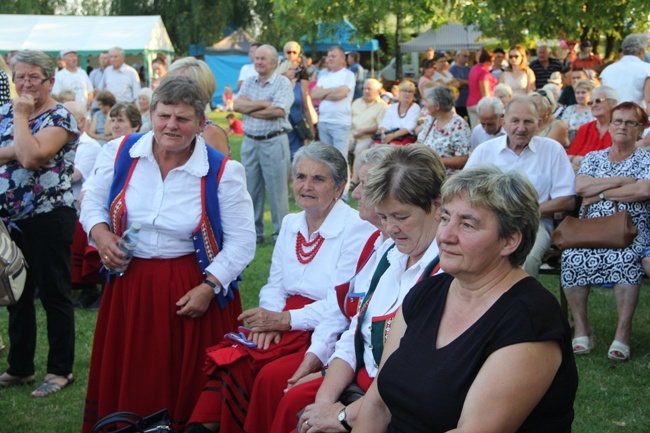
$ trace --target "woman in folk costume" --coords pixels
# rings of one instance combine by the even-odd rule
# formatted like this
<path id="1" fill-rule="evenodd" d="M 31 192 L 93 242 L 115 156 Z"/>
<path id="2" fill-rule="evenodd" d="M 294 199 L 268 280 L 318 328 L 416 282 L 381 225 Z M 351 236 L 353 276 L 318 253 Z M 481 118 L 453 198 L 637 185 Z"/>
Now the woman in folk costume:
<path id="1" fill-rule="evenodd" d="M 205 123 L 204 109 L 206 102 L 200 87 L 190 78 L 178 76 L 164 78 L 154 92 L 151 105 L 153 131 L 111 141 L 105 146 L 96 163 L 94 176 L 85 184 L 86 193 L 81 212 L 82 225 L 97 247 L 104 266 L 110 270 L 127 265 L 117 243 L 126 229 L 136 223 L 142 225 L 134 256 L 123 275 L 112 275 L 107 284 L 97 320 L 84 418 L 83 431 L 88 432 L 99 418 L 116 411 L 132 411 L 144 416 L 164 408 L 168 409 L 175 430 L 183 430 L 205 382 L 197 370 L 204 364 L 203 349 L 220 341 L 224 334 L 237 328 L 241 304 L 236 282 L 238 275 L 253 258 L 255 247 L 252 201 L 247 193 L 243 166 L 209 147 L 198 134 Z"/>
<path id="2" fill-rule="evenodd" d="M 333 349 L 337 337 L 347 326 L 347 319 L 338 310 L 335 286 L 349 280 L 354 273 L 359 253 L 373 231 L 373 226 L 360 218 L 358 212 L 339 199 L 347 182 L 347 163 L 335 147 L 318 142 L 314 142 L 302 148 L 295 154 L 292 167 L 294 194 L 297 203 L 304 211 L 285 216 L 274 250 L 268 283 L 260 290 L 260 307 L 245 312 L 239 317 L 249 322 L 250 332 L 245 330 L 208 351 L 208 363 L 206 369 L 209 379 L 189 422 L 187 432 L 219 431 L 224 432 L 241 432 L 249 410 L 249 403 L 254 380 L 263 367 L 283 389 L 297 368 L 307 359 L 311 370 L 320 369 Z"/>
<path id="3" fill-rule="evenodd" d="M 376 210 L 383 224 L 384 230 L 394 242 L 394 247 L 387 251 L 374 272 L 366 295 L 360 305 L 359 313 L 353 318 L 350 326 L 338 342 L 325 374 L 291 388 L 282 399 L 269 433 L 287 433 L 298 425 L 300 432 L 339 431 L 344 432 L 354 426 L 359 409 L 363 400 L 362 396 L 376 376 L 385 341 L 392 327 L 393 318 L 406 295 L 416 283 L 440 271 L 437 245 L 435 235 L 439 220 L 440 192 L 446 176 L 446 170 L 440 158 L 433 150 L 422 144 L 398 148 L 387 158 L 369 172 L 364 187 L 364 203 Z M 307 405 L 299 423 L 296 414 Z"/>

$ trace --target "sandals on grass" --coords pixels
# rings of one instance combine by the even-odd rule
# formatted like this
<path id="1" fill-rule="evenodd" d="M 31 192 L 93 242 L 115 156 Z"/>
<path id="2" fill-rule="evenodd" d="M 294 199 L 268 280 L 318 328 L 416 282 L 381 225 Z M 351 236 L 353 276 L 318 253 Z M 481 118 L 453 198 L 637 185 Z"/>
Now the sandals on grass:
<path id="1" fill-rule="evenodd" d="M 75 379 L 71 373 L 67 376 L 52 376 L 46 379 L 32 392 L 32 396 L 36 398 L 42 398 L 51 395 L 60 391 L 70 385 L 74 383 Z M 54 381 L 57 379 L 66 379 L 65 383 L 59 383 Z"/>
<path id="2" fill-rule="evenodd" d="M 630 346 L 617 340 L 614 340 L 611 345 L 608 351 L 608 358 L 617 361 L 627 361 L 630 357 Z"/>
<path id="3" fill-rule="evenodd" d="M 17 376 L 12 376 L 8 374 L 3 374 L 5 375 L 0 376 L 0 388 L 6 388 L 10 387 L 15 386 L 30 384 L 34 382 L 34 376 L 32 375 L 23 377 Z"/>
<path id="4" fill-rule="evenodd" d="M 573 351 L 575 355 L 588 355 L 595 346 L 595 338 L 592 336 L 581 336 L 573 339 L 572 344 Z"/>

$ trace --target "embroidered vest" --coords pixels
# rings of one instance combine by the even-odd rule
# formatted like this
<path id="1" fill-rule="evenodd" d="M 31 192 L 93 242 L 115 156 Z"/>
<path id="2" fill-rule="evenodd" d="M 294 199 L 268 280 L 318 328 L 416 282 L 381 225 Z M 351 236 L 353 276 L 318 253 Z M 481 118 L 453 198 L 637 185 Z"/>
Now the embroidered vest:
<path id="1" fill-rule="evenodd" d="M 375 252 L 374 245 L 381 233 L 378 229 L 370 236 L 365 245 L 358 260 L 354 276 L 350 280 L 335 287 L 337 298 L 337 300 L 340 310 L 349 320 L 358 313 L 359 302 L 366 293 L 357 293 L 352 290 L 354 280 L 363 267 L 364 267 Z"/>
<path id="2" fill-rule="evenodd" d="M 209 165 L 208 173 L 201 180 L 201 199 L 202 209 L 199 224 L 192 234 L 194 249 L 199 266 L 204 275 L 206 267 L 210 264 L 219 253 L 223 240 L 223 234 L 220 216 L 218 194 L 218 186 L 229 157 L 206 145 Z M 144 134 L 127 134 L 118 149 L 115 161 L 113 182 L 110 189 L 108 201 L 110 228 L 119 237 L 126 231 L 127 212 L 125 198 L 126 190 L 139 158 L 132 158 L 129 152 L 132 147 Z M 225 308 L 228 303 L 234 299 L 233 290 L 238 290 L 237 281 L 232 281 L 226 294 L 219 293 L 215 296 L 221 309 Z"/>
<path id="3" fill-rule="evenodd" d="M 371 317 L 371 339 L 370 346 L 376 366 L 379 365 L 383 352 L 384 346 L 391 328 L 392 322 L 399 308 L 385 316 Z M 365 367 L 363 355 L 364 347 L 363 336 L 361 330 L 362 323 L 369 304 L 379 281 L 373 275 L 373 281 L 370 288 L 363 301 L 359 314 L 356 332 L 355 333 L 355 352 L 357 364 L 356 372 Z M 430 262 L 429 262 L 418 279 L 418 283 L 424 279 L 434 275 L 440 270 L 439 256 L 437 256 Z M 381 271 L 380 277 L 384 273 L 386 269 L 381 270 L 382 265 L 388 267 L 388 262 L 387 258 L 390 248 L 382 258 L 385 263 L 378 265 L 376 273 Z"/>

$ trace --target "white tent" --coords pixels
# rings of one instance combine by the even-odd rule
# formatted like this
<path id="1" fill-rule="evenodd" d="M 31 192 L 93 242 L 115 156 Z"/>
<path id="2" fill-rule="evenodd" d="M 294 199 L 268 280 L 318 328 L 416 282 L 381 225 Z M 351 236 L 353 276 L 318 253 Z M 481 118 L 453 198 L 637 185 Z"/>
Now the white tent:
<path id="1" fill-rule="evenodd" d="M 150 63 L 158 52 L 173 54 L 174 49 L 162 20 L 160 16 L 60 16 L 38 15 L 0 15 L 0 53 L 24 49 L 40 50 L 57 57 L 62 49 L 75 49 L 82 59 L 82 66 L 87 60 L 87 56 L 95 56 L 115 46 L 121 47 L 127 55 L 142 56 L 141 60 L 145 66 L 146 75 L 149 76 Z"/>
<path id="2" fill-rule="evenodd" d="M 473 26 L 466 27 L 461 24 L 453 23 L 448 23 L 435 30 L 431 29 L 414 39 L 408 42 L 400 44 L 402 53 L 419 52 L 425 52 L 430 46 L 437 51 L 454 51 L 463 48 L 470 50 L 476 50 L 490 41 L 478 42 L 483 35 L 478 29 Z"/>

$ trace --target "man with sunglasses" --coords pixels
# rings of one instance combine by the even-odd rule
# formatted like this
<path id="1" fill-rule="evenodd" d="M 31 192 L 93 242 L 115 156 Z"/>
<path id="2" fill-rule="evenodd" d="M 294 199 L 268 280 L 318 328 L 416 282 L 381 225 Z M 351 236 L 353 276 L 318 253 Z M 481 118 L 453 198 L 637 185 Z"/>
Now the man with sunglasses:
<path id="1" fill-rule="evenodd" d="M 648 43 L 648 39 L 646 34 L 631 34 L 624 39 L 621 48 L 623 56 L 619 61 L 608 66 L 602 71 L 601 76 L 602 84 L 609 86 L 615 89 L 619 96 L 619 102 L 635 102 L 646 110 L 650 105 L 650 64 L 643 61 Z"/>

